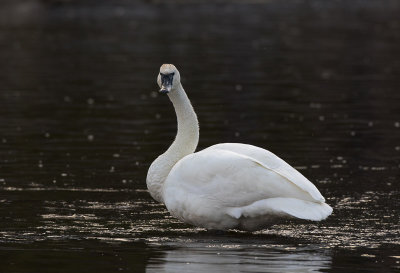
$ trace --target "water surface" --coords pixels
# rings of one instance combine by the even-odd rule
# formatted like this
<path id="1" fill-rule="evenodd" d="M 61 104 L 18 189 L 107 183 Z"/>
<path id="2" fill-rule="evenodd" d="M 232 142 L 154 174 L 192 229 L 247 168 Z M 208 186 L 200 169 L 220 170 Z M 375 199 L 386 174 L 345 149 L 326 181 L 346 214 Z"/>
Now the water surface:
<path id="1" fill-rule="evenodd" d="M 155 2 L 103 1 L 4 1 L 0 7 L 0 130 L 0 272 L 324 272 L 395 272 L 400 270 L 400 192 L 398 179 L 400 172 L 400 7 L 397 1 L 289 1 L 285 2 L 272 0 L 245 4 L 224 2 L 213 4 L 202 2 L 164 4 Z M 232 231 L 220 234 L 187 225 L 171 217 L 163 206 L 151 199 L 144 184 L 148 166 L 173 140 L 176 128 L 174 112 L 169 100 L 157 93 L 156 76 L 161 63 L 174 63 L 180 69 L 184 86 L 198 114 L 201 128 L 199 149 L 221 142 L 244 142 L 266 148 L 280 156 L 314 182 L 334 210 L 333 215 L 323 222 L 288 222 L 254 233 Z"/>

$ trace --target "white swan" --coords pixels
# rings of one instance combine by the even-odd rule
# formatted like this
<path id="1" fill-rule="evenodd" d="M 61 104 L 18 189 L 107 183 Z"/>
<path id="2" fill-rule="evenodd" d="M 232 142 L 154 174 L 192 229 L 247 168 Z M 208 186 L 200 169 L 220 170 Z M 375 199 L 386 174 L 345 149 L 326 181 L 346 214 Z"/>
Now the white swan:
<path id="1" fill-rule="evenodd" d="M 174 65 L 164 64 L 160 69 L 157 80 L 162 93 L 167 93 L 176 111 L 178 126 L 178 132 L 175 140 L 166 152 L 158 157 L 150 166 L 147 176 L 147 186 L 152 197 L 156 200 L 165 204 L 168 210 L 174 217 L 191 224 L 209 229 L 225 230 L 230 229 L 255 230 L 263 228 L 274 223 L 281 218 L 297 218 L 318 221 L 323 220 L 331 214 L 332 210 L 316 187 L 300 173 L 284 161 L 269 151 L 251 145 L 236 143 L 225 143 L 215 145 L 195 153 L 199 138 L 199 130 L 197 117 L 187 96 L 180 82 L 180 74 Z"/>

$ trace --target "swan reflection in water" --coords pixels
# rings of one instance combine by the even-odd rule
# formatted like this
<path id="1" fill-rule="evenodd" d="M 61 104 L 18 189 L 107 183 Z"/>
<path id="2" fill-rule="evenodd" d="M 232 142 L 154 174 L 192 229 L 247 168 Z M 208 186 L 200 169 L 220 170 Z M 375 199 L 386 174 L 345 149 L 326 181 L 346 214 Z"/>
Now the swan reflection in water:
<path id="1" fill-rule="evenodd" d="M 331 265 L 331 257 L 326 254 L 322 251 L 318 251 L 307 249 L 299 249 L 294 247 L 280 246 L 279 248 L 266 245 L 264 246 L 247 246 L 231 244 L 223 244 L 195 243 L 165 251 L 165 257 L 150 259 L 146 269 L 146 273 L 161 272 L 186 272 L 252 272 L 318 272 L 324 269 L 329 269 Z"/>

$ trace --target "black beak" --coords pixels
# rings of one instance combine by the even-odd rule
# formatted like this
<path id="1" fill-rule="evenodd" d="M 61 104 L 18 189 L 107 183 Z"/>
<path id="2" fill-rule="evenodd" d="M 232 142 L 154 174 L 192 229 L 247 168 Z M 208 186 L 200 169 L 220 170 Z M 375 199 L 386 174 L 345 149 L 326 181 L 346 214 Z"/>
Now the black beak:
<path id="1" fill-rule="evenodd" d="M 162 94 L 166 94 L 169 93 L 169 90 L 167 89 L 163 86 L 160 90 L 159 92 Z"/>
<path id="2" fill-rule="evenodd" d="M 173 81 L 173 77 L 175 73 L 166 74 L 160 73 L 161 79 L 161 88 L 159 92 L 163 94 L 166 94 L 170 92 L 172 88 Z"/>

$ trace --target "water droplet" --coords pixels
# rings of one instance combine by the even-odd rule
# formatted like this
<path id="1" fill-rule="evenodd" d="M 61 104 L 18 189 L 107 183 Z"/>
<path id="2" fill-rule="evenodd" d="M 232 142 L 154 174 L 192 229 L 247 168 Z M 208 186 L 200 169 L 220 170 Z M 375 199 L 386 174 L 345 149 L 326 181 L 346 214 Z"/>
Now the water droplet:
<path id="1" fill-rule="evenodd" d="M 400 127 L 400 122 L 395 122 L 394 125 L 397 129 L 398 128 Z"/>
<path id="2" fill-rule="evenodd" d="M 235 132 L 234 136 L 235 134 L 235 137 L 239 137 L 240 135 L 240 133 L 239 132 Z"/>
<path id="3" fill-rule="evenodd" d="M 43 168 L 43 164 L 41 160 L 39 160 L 38 165 L 39 168 Z"/>
<path id="4" fill-rule="evenodd" d="M 317 103 L 311 102 L 309 106 L 311 108 L 313 108 L 318 109 L 322 107 L 323 106 L 319 103 Z"/>
<path id="5" fill-rule="evenodd" d="M 371 254 L 361 254 L 362 257 L 377 257 L 375 255 Z"/>
<path id="6" fill-rule="evenodd" d="M 371 120 L 369 123 L 368 121 L 368 126 L 371 127 L 373 127 L 374 124 Z"/>
<path id="7" fill-rule="evenodd" d="M 93 141 L 94 140 L 94 136 L 92 135 L 88 135 L 87 137 L 88 141 Z"/>
<path id="8" fill-rule="evenodd" d="M 120 156 L 120 154 L 116 153 L 114 153 L 113 156 L 115 158 L 119 158 Z"/>
<path id="9" fill-rule="evenodd" d="M 51 137 L 50 136 L 50 133 L 47 132 L 43 135 L 47 138 Z"/>
<path id="10" fill-rule="evenodd" d="M 87 102 L 89 105 L 93 105 L 94 103 L 94 99 L 93 98 L 89 98 L 87 101 Z"/>
<path id="11" fill-rule="evenodd" d="M 321 74 L 321 78 L 327 80 L 331 78 L 333 74 L 331 70 L 323 70 Z"/>
<path id="12" fill-rule="evenodd" d="M 325 119 L 325 117 L 323 116 L 319 116 L 319 120 L 322 121 L 326 120 Z"/>
<path id="13" fill-rule="evenodd" d="M 386 167 L 371 167 L 371 170 L 375 171 L 379 171 L 386 170 Z"/>
<path id="14" fill-rule="evenodd" d="M 68 175 L 65 173 L 61 173 L 61 174 L 62 177 L 66 177 Z"/>
<path id="15" fill-rule="evenodd" d="M 350 134 L 351 136 L 355 136 L 356 134 L 356 132 L 355 131 L 351 131 Z"/>
<path id="16" fill-rule="evenodd" d="M 155 114 L 156 119 L 160 119 L 161 117 L 161 115 L 157 113 L 156 116 Z"/>
<path id="17" fill-rule="evenodd" d="M 70 97 L 69 96 L 65 96 L 64 98 L 64 102 L 67 102 L 68 103 L 72 101 Z"/>
<path id="18" fill-rule="evenodd" d="M 110 172 L 114 172 L 115 171 L 115 167 L 113 166 L 112 165 L 109 171 Z"/>
<path id="19" fill-rule="evenodd" d="M 243 87 L 242 85 L 238 84 L 235 85 L 235 90 L 238 91 L 242 91 Z"/>

